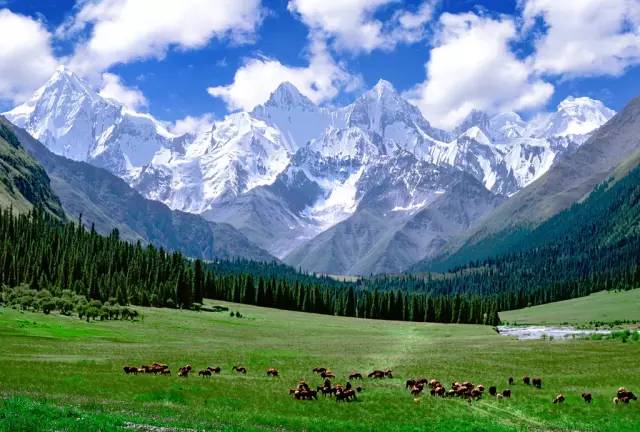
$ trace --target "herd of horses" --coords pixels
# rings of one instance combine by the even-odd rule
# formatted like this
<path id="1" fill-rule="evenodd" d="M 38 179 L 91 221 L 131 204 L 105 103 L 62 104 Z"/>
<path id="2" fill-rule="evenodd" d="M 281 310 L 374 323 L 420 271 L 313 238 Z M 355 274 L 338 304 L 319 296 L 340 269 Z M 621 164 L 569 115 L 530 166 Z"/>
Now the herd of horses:
<path id="1" fill-rule="evenodd" d="M 474 384 L 470 381 L 458 382 L 453 382 L 448 390 L 438 379 L 419 378 L 406 380 L 405 387 L 414 398 L 419 397 L 427 387 L 431 396 L 442 397 L 456 397 L 465 399 L 470 403 L 475 400 L 481 399 L 486 394 L 497 399 L 511 398 L 512 394 L 511 388 L 515 383 L 514 377 L 508 377 L 508 387 L 499 392 L 497 386 L 491 386 L 485 391 L 485 386 L 481 384 Z M 330 379 L 335 379 L 336 375 L 329 369 L 325 367 L 315 367 L 312 371 L 324 380 L 322 385 L 313 389 L 303 380 L 299 381 L 296 387 L 289 389 L 289 394 L 298 400 L 318 400 L 318 394 L 330 397 L 334 397 L 337 402 L 348 402 L 357 400 L 357 394 L 364 390 L 361 386 L 353 387 L 350 381 L 363 380 L 363 374 L 355 371 L 348 375 L 348 380 L 345 385 L 332 383 Z M 161 363 L 152 363 L 151 365 L 133 366 L 124 366 L 123 371 L 128 375 L 146 374 L 163 375 L 172 375 L 168 365 Z M 616 404 L 627 404 L 637 400 L 637 396 L 624 387 L 620 387 L 611 401 Z M 210 366 L 199 371 L 198 375 L 205 379 L 220 374 L 223 369 L 219 366 Z M 388 369 L 381 370 L 376 369 L 366 375 L 371 379 L 378 379 L 393 378 L 392 370 Z M 538 389 L 542 389 L 542 379 L 538 377 L 532 378 L 526 375 L 522 377 L 523 385 L 532 386 Z M 178 369 L 178 377 L 187 378 L 193 369 L 191 365 L 186 365 Z M 234 365 L 231 370 L 238 374 L 246 375 L 248 371 L 246 367 L 239 365 Z M 581 397 L 585 403 L 592 403 L 593 395 L 589 392 L 582 392 Z M 562 394 L 557 394 L 553 400 L 553 404 L 563 404 L 566 397 Z M 266 375 L 272 377 L 279 377 L 279 371 L 272 367 L 266 370 Z"/>

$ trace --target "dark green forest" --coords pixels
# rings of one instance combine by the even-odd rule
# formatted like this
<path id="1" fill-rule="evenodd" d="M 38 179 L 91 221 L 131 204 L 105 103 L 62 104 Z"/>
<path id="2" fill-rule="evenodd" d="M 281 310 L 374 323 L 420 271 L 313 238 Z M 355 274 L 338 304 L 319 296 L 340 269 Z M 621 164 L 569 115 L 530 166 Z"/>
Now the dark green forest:
<path id="1" fill-rule="evenodd" d="M 81 220 L 76 223 L 63 223 L 37 209 L 27 214 L 15 215 L 8 208 L 0 216 L 0 282 L 5 288 L 26 284 L 32 290 L 45 290 L 58 298 L 61 293 L 70 292 L 101 303 L 178 308 L 195 308 L 206 298 L 230 301 L 284 309 L 364 318 L 463 323 L 498 324 L 497 300 L 478 296 L 438 295 L 396 290 L 363 289 L 362 285 L 338 282 L 331 279 L 298 274 L 289 267 L 273 264 L 252 263 L 248 261 L 222 262 L 206 264 L 199 260 L 188 259 L 179 253 L 126 242 L 120 239 L 116 230 L 107 238 L 84 228 Z"/>

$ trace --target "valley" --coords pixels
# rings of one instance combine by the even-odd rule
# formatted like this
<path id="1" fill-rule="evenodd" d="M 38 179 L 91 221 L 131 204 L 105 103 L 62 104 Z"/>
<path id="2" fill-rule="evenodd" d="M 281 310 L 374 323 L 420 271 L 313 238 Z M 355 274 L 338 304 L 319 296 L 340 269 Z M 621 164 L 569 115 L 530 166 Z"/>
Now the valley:
<path id="1" fill-rule="evenodd" d="M 322 431 L 329 429 L 409 431 L 422 430 L 452 431 L 594 430 L 635 432 L 640 426 L 636 403 L 615 406 L 611 401 L 618 387 L 640 388 L 640 380 L 628 367 L 640 353 L 640 343 L 615 340 L 523 341 L 503 337 L 487 326 L 410 323 L 343 318 L 216 302 L 242 314 L 243 318 L 230 317 L 228 312 L 213 313 L 147 308 L 136 308 L 143 318 L 136 322 L 112 321 L 84 322 L 75 318 L 0 309 L 0 368 L 13 372 L 0 375 L 0 430 L 52 431 L 64 426 L 65 430 L 125 430 L 125 423 L 211 430 L 297 430 Z M 393 379 L 354 381 L 364 389 L 356 401 L 345 404 L 320 396 L 317 401 L 297 401 L 287 393 L 302 378 L 315 387 L 323 381 L 310 370 L 321 365 L 331 368 L 337 376 L 335 382 L 346 382 L 345 376 L 354 370 L 367 372 L 375 368 L 392 368 Z M 425 393 L 414 399 L 403 386 L 406 379 L 421 376 L 439 379 L 446 383 L 466 380 L 513 390 L 511 399 L 497 400 L 488 395 L 470 404 L 459 398 L 438 398 Z M 128 364 L 147 364 L 154 361 L 165 362 L 172 368 L 173 376 L 125 375 L 121 367 Z M 218 365 L 222 367 L 220 375 L 204 379 L 194 375 L 185 379 L 175 377 L 177 366 L 189 363 L 196 369 Z M 520 377 L 527 374 L 544 378 L 541 390 L 522 384 Z M 245 365 L 249 373 L 240 376 L 230 372 L 233 364 Z M 281 376 L 272 379 L 264 373 L 269 366 L 278 368 Z M 564 405 L 554 405 L 551 401 L 559 392 L 567 396 Z M 593 393 L 593 404 L 586 404 L 579 396 L 586 391 Z M 507 377 L 514 376 L 517 381 L 509 388 Z"/>

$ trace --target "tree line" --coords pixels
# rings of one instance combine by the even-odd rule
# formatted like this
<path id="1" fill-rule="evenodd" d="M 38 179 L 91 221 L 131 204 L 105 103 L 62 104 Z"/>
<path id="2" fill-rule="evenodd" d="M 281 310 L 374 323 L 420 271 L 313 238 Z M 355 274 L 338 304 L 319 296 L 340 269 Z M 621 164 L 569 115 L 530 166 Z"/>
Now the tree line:
<path id="1" fill-rule="evenodd" d="M 366 318 L 497 325 L 498 321 L 498 299 L 476 295 L 432 295 L 425 293 L 386 289 L 382 287 L 370 289 L 360 283 L 339 282 L 332 279 L 297 273 L 289 267 L 276 264 L 255 264 L 256 272 L 252 274 L 252 265 L 245 261 L 208 263 L 189 259 L 177 252 L 169 252 L 151 245 L 134 244 L 121 240 L 116 229 L 108 236 L 101 236 L 93 228 L 85 229 L 81 219 L 76 223 L 61 223 L 37 208 L 28 214 L 14 215 L 9 208 L 0 213 L 0 284 L 6 288 L 27 284 L 31 290 L 46 290 L 56 297 L 67 291 L 104 303 L 114 301 L 118 304 L 178 308 L 191 308 L 207 298 L 299 311 Z"/>

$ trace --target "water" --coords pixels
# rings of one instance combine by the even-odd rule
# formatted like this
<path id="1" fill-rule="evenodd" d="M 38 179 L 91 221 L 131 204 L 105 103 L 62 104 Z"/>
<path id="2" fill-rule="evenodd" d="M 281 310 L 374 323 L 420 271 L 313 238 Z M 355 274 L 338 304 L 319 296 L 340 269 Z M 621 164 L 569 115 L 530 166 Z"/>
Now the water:
<path id="1" fill-rule="evenodd" d="M 574 337 L 583 337 L 595 334 L 605 334 L 607 335 L 611 333 L 609 330 L 600 330 L 580 329 L 570 326 L 498 326 L 497 329 L 500 334 L 504 336 L 510 336 L 515 337 L 520 340 L 527 340 L 547 338 L 553 337 L 555 339 L 568 339 Z"/>

